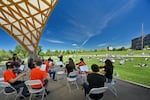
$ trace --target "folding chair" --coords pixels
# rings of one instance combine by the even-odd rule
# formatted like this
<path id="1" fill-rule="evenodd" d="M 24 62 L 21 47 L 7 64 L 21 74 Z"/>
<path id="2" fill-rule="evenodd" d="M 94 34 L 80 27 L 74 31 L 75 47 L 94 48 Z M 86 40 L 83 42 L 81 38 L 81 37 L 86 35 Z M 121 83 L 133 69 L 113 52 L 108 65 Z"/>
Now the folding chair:
<path id="1" fill-rule="evenodd" d="M 2 77 L 0 77 L 0 82 L 3 82 L 4 80 L 4 78 Z"/>
<path id="2" fill-rule="evenodd" d="M 18 96 L 21 96 L 22 88 L 19 92 L 19 93 L 16 92 L 18 91 L 7 82 L 0 82 L 0 86 L 1 90 L 0 93 L 3 93 L 5 96 L 5 100 L 7 100 L 7 98 L 11 95 L 16 95 L 15 98 L 15 100 L 16 100 Z"/>
<path id="3" fill-rule="evenodd" d="M 25 81 L 25 83 L 31 95 L 30 96 L 29 100 L 31 100 L 33 95 L 40 95 L 41 93 L 42 97 L 42 100 L 44 99 L 44 95 L 46 94 L 47 96 L 45 89 L 45 88 L 42 83 L 41 80 L 29 80 Z M 41 85 L 42 87 L 38 89 L 35 89 L 31 87 L 34 85 Z"/>
<path id="4" fill-rule="evenodd" d="M 55 72 L 56 70 L 56 78 L 58 81 L 63 79 L 66 80 L 66 76 L 65 78 L 66 74 L 64 71 L 64 69 L 65 68 L 56 66 L 54 69 Z"/>
<path id="5" fill-rule="evenodd" d="M 95 100 L 90 97 L 91 94 L 99 94 L 104 93 L 107 89 L 109 87 L 102 87 L 98 88 L 92 88 L 88 94 L 86 96 L 86 100 Z M 98 100 L 103 100 L 103 97 L 99 99 L 95 99 Z"/>
<path id="6" fill-rule="evenodd" d="M 111 83 L 105 83 L 105 86 L 108 87 L 109 90 L 116 96 L 117 96 L 117 91 L 115 86 L 116 80 L 114 79 L 112 79 Z"/>
<path id="7" fill-rule="evenodd" d="M 71 90 L 71 85 L 75 85 L 78 90 L 79 88 L 77 82 L 77 76 L 78 78 L 77 72 L 73 71 L 75 72 L 70 72 L 67 78 L 67 85 L 69 89 L 69 92 L 71 92 L 72 88 Z"/>

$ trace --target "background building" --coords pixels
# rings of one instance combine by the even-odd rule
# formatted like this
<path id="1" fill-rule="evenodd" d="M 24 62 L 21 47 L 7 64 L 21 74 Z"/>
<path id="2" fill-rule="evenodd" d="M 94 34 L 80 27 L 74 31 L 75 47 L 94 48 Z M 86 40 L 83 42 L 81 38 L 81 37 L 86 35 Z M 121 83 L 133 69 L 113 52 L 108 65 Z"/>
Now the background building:
<path id="1" fill-rule="evenodd" d="M 111 45 L 107 47 L 108 52 L 109 51 L 112 51 L 113 49 L 113 47 Z"/>
<path id="2" fill-rule="evenodd" d="M 140 37 L 138 37 L 132 40 L 132 44 L 131 48 L 136 50 L 140 50 L 144 48 L 144 46 L 149 46 L 150 48 L 150 34 L 146 34 L 148 35 L 143 36 L 143 48 L 142 45 L 142 36 Z"/>

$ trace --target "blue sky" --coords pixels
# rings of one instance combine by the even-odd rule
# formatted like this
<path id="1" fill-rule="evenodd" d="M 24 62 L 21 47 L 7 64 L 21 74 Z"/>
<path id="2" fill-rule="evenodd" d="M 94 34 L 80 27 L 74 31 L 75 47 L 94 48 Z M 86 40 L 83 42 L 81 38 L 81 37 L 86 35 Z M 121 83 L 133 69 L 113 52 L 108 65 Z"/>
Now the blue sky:
<path id="1" fill-rule="evenodd" d="M 131 45 L 131 41 L 132 39 L 140 36 L 141 34 L 142 29 L 141 28 L 143 22 L 144 26 L 144 34 L 150 34 L 150 0 L 59 0 L 48 21 L 45 28 L 41 38 L 40 41 L 39 46 L 40 44 L 45 52 L 47 49 L 54 50 L 64 50 L 69 49 L 73 50 L 81 48 L 84 49 L 97 49 L 104 48 L 110 45 L 117 48 L 122 46 L 126 47 L 130 47 Z M 14 50 L 15 47 L 18 43 L 5 32 L 1 29 L 0 30 L 0 41 L 1 39 L 0 45 L 0 49 L 10 50 Z"/>

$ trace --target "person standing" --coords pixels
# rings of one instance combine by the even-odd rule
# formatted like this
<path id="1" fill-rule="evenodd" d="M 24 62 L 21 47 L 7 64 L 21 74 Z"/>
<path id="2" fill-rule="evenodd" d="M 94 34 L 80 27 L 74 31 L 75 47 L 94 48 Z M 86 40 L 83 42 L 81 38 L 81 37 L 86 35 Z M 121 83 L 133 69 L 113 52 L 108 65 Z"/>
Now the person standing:
<path id="1" fill-rule="evenodd" d="M 63 56 L 62 53 L 59 57 L 58 55 L 59 61 L 63 62 Z"/>
<path id="2" fill-rule="evenodd" d="M 114 67 L 111 61 L 112 60 L 107 59 L 105 62 L 104 69 L 104 73 L 107 79 L 107 82 L 110 83 L 111 83 L 111 82 L 113 78 L 113 69 Z"/>
<path id="3" fill-rule="evenodd" d="M 111 83 L 113 78 L 113 71 L 114 67 L 111 61 L 112 60 L 106 59 L 105 61 L 105 65 L 103 66 L 99 66 L 99 68 L 104 68 L 104 72 L 103 73 L 107 79 L 107 83 Z"/>
<path id="4" fill-rule="evenodd" d="M 62 54 L 58 56 L 59 60 L 59 61 L 63 63 L 63 55 Z M 63 67 L 63 65 L 60 65 L 60 67 Z"/>

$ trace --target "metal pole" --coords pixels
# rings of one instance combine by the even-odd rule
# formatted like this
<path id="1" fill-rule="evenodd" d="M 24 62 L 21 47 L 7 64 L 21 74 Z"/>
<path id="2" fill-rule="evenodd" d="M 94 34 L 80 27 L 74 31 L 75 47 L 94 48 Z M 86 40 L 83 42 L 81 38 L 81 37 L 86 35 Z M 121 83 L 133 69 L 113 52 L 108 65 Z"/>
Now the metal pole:
<path id="1" fill-rule="evenodd" d="M 144 26 L 142 22 L 142 30 L 141 43 L 141 50 L 143 50 L 144 42 L 143 44 L 144 40 L 143 42 L 144 36 Z"/>

